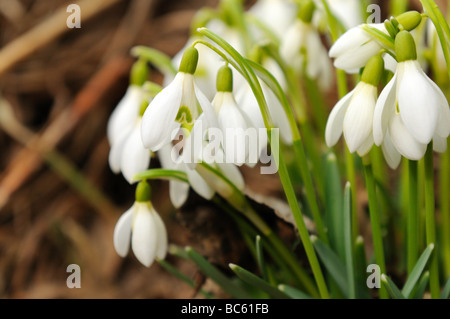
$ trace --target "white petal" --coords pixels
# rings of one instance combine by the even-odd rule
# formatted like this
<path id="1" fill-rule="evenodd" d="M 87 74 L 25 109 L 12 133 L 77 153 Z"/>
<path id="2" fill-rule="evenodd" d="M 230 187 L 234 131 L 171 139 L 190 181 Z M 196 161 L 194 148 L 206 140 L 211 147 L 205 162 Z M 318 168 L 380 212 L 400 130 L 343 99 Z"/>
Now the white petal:
<path id="1" fill-rule="evenodd" d="M 134 205 L 123 214 L 121 216 L 116 224 L 114 231 L 113 241 L 114 243 L 114 247 L 119 256 L 124 257 L 128 254 L 130 244 L 131 230 L 132 226 L 133 214 L 135 208 Z"/>
<path id="2" fill-rule="evenodd" d="M 132 249 L 137 259 L 146 267 L 150 267 L 155 258 L 157 241 L 157 234 L 155 221 L 150 210 L 149 203 L 136 203 L 136 214 L 133 222 L 132 239 Z"/>
<path id="3" fill-rule="evenodd" d="M 372 135 L 373 115 L 376 102 L 376 94 L 377 90 L 375 86 L 361 82 L 360 82 L 355 90 L 346 112 L 343 124 L 343 130 L 345 139 L 351 153 L 352 153 L 361 148 L 365 141 Z"/>
<path id="4" fill-rule="evenodd" d="M 343 130 L 343 125 L 345 114 L 355 91 L 354 89 L 342 98 L 338 102 L 334 107 L 331 112 L 327 121 L 325 133 L 325 138 L 327 146 L 330 147 L 334 146 L 337 142 L 342 134 Z"/>
<path id="5" fill-rule="evenodd" d="M 391 168 L 395 170 L 399 165 L 401 161 L 401 155 L 395 148 L 393 144 L 388 130 L 382 144 L 382 150 L 385 158 L 387 162 L 390 167 Z"/>
<path id="6" fill-rule="evenodd" d="M 399 64 L 398 67 L 403 69 L 403 73 L 401 79 L 398 84 L 398 99 L 400 115 L 405 126 L 411 135 L 418 141 L 423 144 L 428 144 L 431 140 L 436 130 L 438 118 L 439 97 L 436 93 L 434 88 L 430 84 L 417 61 L 407 61 Z"/>
<path id="7" fill-rule="evenodd" d="M 140 136 L 141 127 L 140 126 L 140 121 L 138 121 L 135 126 L 124 145 L 121 158 L 121 170 L 124 176 L 129 183 L 131 183 L 134 176 L 138 173 L 143 171 L 147 169 L 150 163 L 151 154 L 149 150 L 145 149 L 142 143 Z"/>
<path id="8" fill-rule="evenodd" d="M 124 146 L 133 128 L 132 126 L 128 128 L 123 130 L 121 136 L 117 137 L 115 141 L 111 146 L 108 159 L 109 165 L 112 171 L 117 174 L 120 173 L 121 169 L 121 160 Z"/>
<path id="9" fill-rule="evenodd" d="M 442 91 L 435 82 L 427 77 L 427 79 L 432 86 L 435 90 L 435 94 L 439 97 L 439 101 L 438 112 L 439 112 L 438 121 L 436 132 L 436 135 L 445 138 L 449 137 L 450 131 L 450 110 L 448 102 L 445 96 Z"/>
<path id="10" fill-rule="evenodd" d="M 391 135 L 392 142 L 396 149 L 405 157 L 411 160 L 418 160 L 422 159 L 426 151 L 427 145 L 419 142 L 410 134 L 408 130 L 403 123 L 401 119 L 400 115 L 396 114 L 391 120 L 389 127 L 390 137 Z"/>
<path id="11" fill-rule="evenodd" d="M 210 200 L 214 195 L 214 191 L 200 175 L 196 170 L 194 170 L 187 168 L 189 169 L 186 169 L 187 176 L 191 186 L 197 194 L 198 194 L 204 198 Z"/>
<path id="12" fill-rule="evenodd" d="M 186 201 L 188 197 L 189 193 L 189 184 L 179 181 L 171 180 L 169 183 L 169 192 L 170 198 L 172 203 L 175 208 L 180 208 Z"/>
<path id="13" fill-rule="evenodd" d="M 436 152 L 441 153 L 445 153 L 447 150 L 447 138 L 443 138 L 439 136 L 435 135 L 433 138 L 433 150 Z"/>
<path id="14" fill-rule="evenodd" d="M 234 184 L 238 189 L 243 190 L 245 186 L 245 182 L 243 177 L 239 169 L 235 165 L 227 163 L 217 163 L 217 166 L 222 173 L 226 177 L 230 180 L 230 182 Z"/>
<path id="15" fill-rule="evenodd" d="M 370 134 L 367 138 L 361 145 L 357 150 L 358 155 L 361 157 L 362 157 L 368 154 L 372 148 L 372 147 L 374 143 L 373 138 L 374 137 Z"/>
<path id="16" fill-rule="evenodd" d="M 215 112 L 211 103 L 203 93 L 198 87 L 197 85 L 194 85 L 195 94 L 202 110 L 206 121 L 207 127 L 219 127 L 218 124 L 218 120 Z"/>
<path id="17" fill-rule="evenodd" d="M 167 253 L 168 243 L 168 239 L 166 227 L 165 227 L 164 223 L 158 213 L 157 213 L 154 209 L 152 213 L 154 219 L 157 231 L 157 244 L 156 257 L 160 259 L 164 259 Z"/>
<path id="18" fill-rule="evenodd" d="M 380 146 L 383 142 L 383 140 L 388 129 L 388 126 L 391 118 L 394 114 L 396 110 L 396 95 L 397 79 L 398 75 L 396 72 L 394 76 L 390 81 L 383 90 L 378 98 L 374 112 L 373 133 L 374 141 L 377 146 Z"/>
<path id="19" fill-rule="evenodd" d="M 139 114 L 139 110 L 142 102 L 144 98 L 143 93 L 141 87 L 130 85 L 127 90 L 124 96 L 114 110 L 108 122 L 107 129 L 107 134 L 110 144 L 114 144 L 125 129 L 132 127 Z"/>
<path id="20" fill-rule="evenodd" d="M 172 158 L 171 154 L 173 146 L 172 144 L 165 144 L 158 152 L 158 157 L 160 161 L 162 168 L 167 169 L 175 169 L 176 164 L 172 159 Z"/>
<path id="21" fill-rule="evenodd" d="M 249 143 L 247 143 L 247 136 L 246 131 L 248 128 L 248 122 L 243 112 L 238 107 L 231 93 L 223 95 L 222 105 L 219 107 L 220 109 L 218 116 L 219 122 L 219 126 L 224 135 L 223 144 L 224 150 L 227 160 L 227 162 L 241 165 L 247 161 L 249 149 Z"/>
<path id="22" fill-rule="evenodd" d="M 347 31 L 334 43 L 330 49 L 329 53 L 330 57 L 335 58 L 343 54 L 348 51 L 361 46 L 366 42 L 371 40 L 368 34 L 362 29 L 362 25 L 352 28 Z"/>
<path id="23" fill-rule="evenodd" d="M 148 106 L 142 118 L 141 135 L 142 141 L 144 146 L 152 151 L 156 151 L 167 143 L 168 136 L 170 136 L 180 106 L 182 95 L 182 91 L 183 73 L 178 73 L 173 82 L 159 93 Z"/>
<path id="24" fill-rule="evenodd" d="M 336 58 L 334 62 L 335 67 L 349 72 L 350 73 L 354 73 L 355 70 L 358 70 L 366 65 L 368 61 L 383 48 L 376 42 L 372 40 L 368 42 L 363 45 L 352 50 L 344 53 Z"/>

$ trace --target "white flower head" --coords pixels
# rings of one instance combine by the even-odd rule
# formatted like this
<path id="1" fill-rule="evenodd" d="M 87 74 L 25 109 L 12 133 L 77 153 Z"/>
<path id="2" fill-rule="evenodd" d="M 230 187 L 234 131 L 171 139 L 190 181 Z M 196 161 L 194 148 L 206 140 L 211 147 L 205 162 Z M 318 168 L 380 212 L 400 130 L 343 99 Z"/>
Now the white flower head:
<path id="1" fill-rule="evenodd" d="M 125 94 L 112 113 L 108 121 L 107 128 L 107 136 L 110 144 L 113 145 L 117 141 L 124 131 L 129 129 L 133 127 L 139 114 L 139 112 L 141 105 L 144 100 L 144 93 L 142 88 L 143 87 L 131 84 L 128 88 Z"/>
<path id="2" fill-rule="evenodd" d="M 360 69 L 366 65 L 368 61 L 382 49 L 382 46 L 366 31 L 363 29 L 366 24 L 362 24 L 348 30 L 334 43 L 329 52 L 329 56 L 335 59 L 334 63 L 335 67 L 344 70 L 348 73 L 358 73 Z M 378 23 L 374 24 L 368 24 L 368 26 L 375 28 L 388 35 L 388 32 L 385 27 L 384 23 Z"/>
<path id="3" fill-rule="evenodd" d="M 300 18 L 295 21 L 285 33 L 280 46 L 280 53 L 284 60 L 295 68 L 298 72 L 303 72 L 312 79 L 318 80 L 320 85 L 324 88 L 328 88 L 331 84 L 332 76 L 332 69 L 330 60 L 326 49 L 321 40 L 318 30 L 311 23 L 312 14 L 314 13 L 314 4 L 311 0 L 310 6 L 304 5 L 300 10 Z"/>
<path id="4" fill-rule="evenodd" d="M 377 97 L 377 87 L 384 69 L 384 60 L 378 55 L 370 60 L 366 67 L 362 76 L 362 80 L 357 85 L 354 90 L 349 93 L 339 101 L 333 109 L 327 122 L 325 136 L 327 145 L 330 147 L 335 145 L 343 133 L 348 147 L 351 153 L 357 151 L 360 156 L 366 155 L 372 147 L 374 142 L 372 132 L 373 122 L 373 118 Z"/>
<path id="5" fill-rule="evenodd" d="M 186 50 L 180 66 L 180 70 L 173 81 L 157 95 L 148 106 L 144 114 L 141 129 L 141 136 L 144 146 L 152 151 L 156 151 L 172 140 L 173 134 L 181 125 L 192 125 L 198 117 L 202 110 L 213 122 L 214 112 L 209 101 L 197 86 L 193 75 L 196 69 L 198 60 L 198 52 L 196 48 L 191 47 Z"/>
<path id="6" fill-rule="evenodd" d="M 396 36 L 396 49 L 398 65 L 395 75 L 382 92 L 376 106 L 374 116 L 374 140 L 377 145 L 383 145 L 386 140 L 393 145 L 395 150 L 405 157 L 411 160 L 420 160 L 424 155 L 428 144 L 434 139 L 436 151 L 441 151 L 447 147 L 443 143 L 450 133 L 450 112 L 448 102 L 441 90 L 423 71 L 417 59 L 416 47 L 413 39 L 409 32 L 403 31 Z M 386 148 L 385 153 L 389 151 Z"/>
<path id="7" fill-rule="evenodd" d="M 137 259 L 146 267 L 150 267 L 156 258 L 161 259 L 165 258 L 167 252 L 168 242 L 167 232 L 164 224 L 161 218 L 152 205 L 150 201 L 150 188 L 146 182 L 142 182 L 138 184 L 136 192 L 136 201 L 131 208 L 124 213 L 119 219 L 114 230 L 114 247 L 116 251 L 122 258 L 128 254 L 131 240 L 131 247 Z"/>
<path id="8" fill-rule="evenodd" d="M 132 183 L 134 175 L 148 168 L 151 160 L 151 152 L 147 149 L 144 146 L 141 139 L 141 124 L 142 120 L 139 115 L 134 124 L 133 127 L 125 129 L 112 146 L 109 155 L 109 165 L 113 172 L 117 174 L 121 172 L 125 178 L 130 183 Z"/>

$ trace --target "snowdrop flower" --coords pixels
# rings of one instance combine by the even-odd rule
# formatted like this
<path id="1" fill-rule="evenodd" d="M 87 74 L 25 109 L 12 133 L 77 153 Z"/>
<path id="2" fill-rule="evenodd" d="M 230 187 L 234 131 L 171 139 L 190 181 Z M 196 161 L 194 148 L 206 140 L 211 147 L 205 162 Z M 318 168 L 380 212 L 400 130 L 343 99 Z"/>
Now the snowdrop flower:
<path id="1" fill-rule="evenodd" d="M 133 180 L 134 175 L 148 168 L 150 163 L 151 156 L 151 152 L 144 147 L 141 138 L 141 125 L 142 119 L 140 115 L 136 116 L 134 125 L 130 128 L 125 129 L 112 146 L 109 155 L 109 164 L 113 172 L 117 174 L 121 172 L 127 181 L 131 184 Z"/>
<path id="2" fill-rule="evenodd" d="M 347 29 L 354 27 L 362 23 L 363 21 L 361 4 L 361 0 L 328 0 L 328 2 L 330 9 L 343 24 Z M 322 5 L 322 1 L 318 1 L 321 3 Z"/>
<path id="3" fill-rule="evenodd" d="M 223 66 L 219 71 L 217 77 L 217 92 L 212 103 L 218 117 L 219 128 L 223 134 L 222 143 L 226 158 L 226 162 L 235 164 L 239 166 L 249 161 L 250 148 L 254 146 L 250 144 L 250 140 L 247 144 L 247 134 L 252 127 L 252 123 L 245 113 L 240 109 L 235 100 L 232 90 L 233 83 L 232 70 L 227 66 Z M 252 161 L 256 164 L 255 157 Z M 259 134 L 256 131 L 256 136 Z M 254 155 L 259 156 L 259 154 Z"/>
<path id="4" fill-rule="evenodd" d="M 281 39 L 289 27 L 295 20 L 295 14 L 297 10 L 295 3 L 288 0 L 259 0 L 248 10 L 248 14 L 252 15 L 264 24 L 277 36 Z M 253 30 L 257 41 L 262 39 L 264 33 Z"/>
<path id="5" fill-rule="evenodd" d="M 384 61 L 378 54 L 369 61 L 363 73 L 361 81 L 357 85 L 354 90 L 349 93 L 338 102 L 331 112 L 327 122 L 325 135 L 327 144 L 330 148 L 335 145 L 343 133 L 348 147 L 351 153 L 357 151 L 360 156 L 366 155 L 372 147 L 374 142 L 372 133 L 373 117 L 377 96 L 377 87 L 383 73 L 384 67 Z"/>
<path id="6" fill-rule="evenodd" d="M 306 73 L 311 78 L 319 81 L 319 83 L 323 88 L 327 88 L 331 85 L 332 75 L 331 63 L 326 49 L 322 43 L 320 36 L 316 28 L 311 23 L 315 8 L 313 1 L 308 1 L 300 10 L 300 15 L 296 22 L 287 30 L 280 46 L 280 53 L 284 60 L 294 67 L 297 71 Z"/>
<path id="7" fill-rule="evenodd" d="M 137 259 L 145 266 L 150 267 L 156 258 L 161 259 L 165 258 L 167 251 L 168 241 L 166 228 L 162 220 L 159 215 L 153 207 L 150 201 L 150 188 L 147 182 L 143 181 L 138 184 L 136 191 L 136 200 L 132 207 L 125 212 L 119 219 L 114 230 L 114 247 L 116 251 L 121 257 L 125 257 L 129 253 L 130 239 L 132 249 Z"/>
<path id="8" fill-rule="evenodd" d="M 350 29 L 341 36 L 333 45 L 330 49 L 329 54 L 331 58 L 335 58 L 334 64 L 336 68 L 342 69 L 349 73 L 358 73 L 360 69 L 365 66 L 371 57 L 377 54 L 384 47 L 366 31 L 364 30 L 367 26 L 372 27 L 388 35 L 389 34 L 384 23 L 376 23 L 374 24 L 362 24 Z M 416 28 L 420 23 L 422 18 L 419 12 L 411 11 L 403 14 L 397 17 L 396 20 L 404 29 L 410 31 Z"/>
<path id="9" fill-rule="evenodd" d="M 174 131 L 175 133 L 181 125 L 188 126 L 192 126 L 202 111 L 204 112 L 206 117 L 211 117 L 211 122 L 215 116 L 214 112 L 209 101 L 199 88 L 194 80 L 194 75 L 198 61 L 198 50 L 190 46 L 185 52 L 180 66 L 179 71 L 172 82 L 158 94 L 148 106 L 143 116 L 141 130 L 141 137 L 144 146 L 152 151 L 156 151 L 172 140 Z"/>
<path id="10" fill-rule="evenodd" d="M 428 144 L 434 139 L 434 150 L 443 153 L 446 149 L 446 140 L 450 133 L 450 112 L 448 103 L 444 95 L 437 85 L 425 74 L 417 60 L 417 54 L 414 39 L 408 31 L 402 31 L 397 35 L 395 43 L 398 65 L 395 75 L 382 92 L 376 105 L 374 116 L 374 140 L 376 144 L 385 146 L 386 141 L 394 147 L 382 147 L 386 158 L 398 158 L 397 152 L 411 160 L 420 160 L 424 155 Z M 398 162 L 388 162 L 391 167 L 395 168 Z"/>
<path id="11" fill-rule="evenodd" d="M 142 59 L 138 59 L 133 65 L 130 74 L 130 84 L 125 94 L 112 113 L 107 125 L 107 135 L 110 145 L 113 145 L 119 138 L 122 135 L 123 131 L 131 129 L 134 125 L 138 114 L 145 97 L 143 88 L 142 87 L 148 76 L 147 62 Z"/>
<path id="12" fill-rule="evenodd" d="M 334 43 L 329 52 L 329 56 L 335 59 L 334 63 L 335 67 L 344 70 L 348 73 L 354 74 L 359 72 L 360 68 L 364 67 L 370 59 L 380 51 L 383 47 L 362 28 L 367 24 L 362 24 L 352 28 L 346 32 Z M 379 23 L 375 24 L 368 24 L 368 26 L 375 28 L 388 35 L 388 32 L 385 27 L 384 23 Z"/>

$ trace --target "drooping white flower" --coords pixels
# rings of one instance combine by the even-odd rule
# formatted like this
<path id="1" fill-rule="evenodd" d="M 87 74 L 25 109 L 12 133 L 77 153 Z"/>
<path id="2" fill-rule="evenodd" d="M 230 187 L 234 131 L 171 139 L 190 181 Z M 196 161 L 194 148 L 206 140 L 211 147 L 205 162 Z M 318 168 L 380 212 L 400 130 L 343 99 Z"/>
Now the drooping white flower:
<path id="1" fill-rule="evenodd" d="M 311 24 L 311 20 L 314 8 L 306 8 L 302 10 L 312 10 L 312 12 L 303 14 L 300 19 L 297 19 L 285 33 L 280 46 L 280 53 L 282 57 L 288 64 L 293 66 L 299 72 L 304 72 L 310 78 L 318 81 L 323 88 L 327 88 L 331 85 L 332 75 L 332 69 L 330 60 L 327 51 L 322 42 L 317 29 Z"/>
<path id="2" fill-rule="evenodd" d="M 135 85 L 130 85 L 127 90 L 125 94 L 114 110 L 109 119 L 107 126 L 107 135 L 110 145 L 112 145 L 117 141 L 124 131 L 131 129 L 134 125 L 139 112 L 141 105 L 144 100 L 144 93 L 142 87 Z"/>
<path id="3" fill-rule="evenodd" d="M 361 0 L 328 0 L 328 2 L 330 9 L 343 24 L 347 29 L 354 27 L 362 23 L 363 21 L 361 4 Z"/>
<path id="4" fill-rule="evenodd" d="M 450 133 L 450 112 L 448 102 L 441 90 L 423 71 L 417 59 L 416 48 L 412 37 L 408 31 L 402 31 L 396 37 L 396 50 L 398 65 L 395 75 L 381 93 L 376 106 L 374 116 L 374 140 L 377 145 L 381 145 L 387 138 L 401 155 L 411 160 L 419 160 L 424 156 L 428 144 L 434 139 L 434 147 L 436 151 L 446 150 L 446 140 Z"/>
<path id="5" fill-rule="evenodd" d="M 357 151 L 360 156 L 366 155 L 372 147 L 374 142 L 372 133 L 373 121 L 373 116 L 377 98 L 377 87 L 384 69 L 384 64 L 383 59 L 379 56 L 375 56 L 369 62 L 362 76 L 362 80 L 357 85 L 354 90 L 349 93 L 338 102 L 332 111 L 327 122 L 325 136 L 327 145 L 330 147 L 335 145 L 343 132 L 348 148 L 351 153 Z"/>
<path id="6" fill-rule="evenodd" d="M 381 44 L 371 37 L 371 36 L 363 27 L 367 24 L 362 24 L 348 30 L 334 43 L 329 52 L 329 56 L 335 59 L 334 63 L 335 67 L 344 70 L 348 73 L 358 73 L 360 69 L 366 65 L 370 58 L 377 54 L 382 48 Z M 388 31 L 386 29 L 384 23 L 379 23 L 375 24 L 368 24 L 368 26 L 375 28 L 388 35 Z"/>
<path id="7" fill-rule="evenodd" d="M 281 39 L 286 31 L 295 20 L 297 9 L 294 2 L 287 0 L 258 0 L 247 12 L 255 17 L 277 36 Z M 256 41 L 263 39 L 263 32 L 257 32 L 260 30 L 252 29 Z"/>
<path id="8" fill-rule="evenodd" d="M 334 63 L 335 67 L 344 70 L 348 73 L 358 73 L 360 69 L 366 65 L 370 58 L 379 53 L 379 52 L 383 47 L 381 43 L 370 35 L 364 28 L 370 27 L 374 28 L 389 36 L 389 33 L 384 23 L 373 23 L 371 24 L 361 24 L 348 30 L 334 43 L 330 49 L 329 54 L 330 57 L 335 59 Z M 396 21 L 401 25 L 404 30 L 410 31 L 415 29 L 420 23 L 422 19 L 421 14 L 415 11 L 409 11 L 396 17 Z M 385 61 L 388 69 L 394 71 L 392 66 L 392 59 L 389 58 L 389 55 L 385 55 Z"/>
<path id="9" fill-rule="evenodd" d="M 125 257 L 129 253 L 130 242 L 134 254 L 139 261 L 146 267 L 150 267 L 156 258 L 162 259 L 166 257 L 168 243 L 167 232 L 164 224 L 161 218 L 152 205 L 150 201 L 150 190 L 147 182 L 145 187 L 141 182 L 138 186 L 136 193 L 136 201 L 119 219 L 114 230 L 114 247 L 116 251 L 121 257 Z"/>
<path id="10" fill-rule="evenodd" d="M 124 130 L 117 140 L 112 146 L 109 155 L 109 164 L 113 172 L 117 174 L 121 172 L 125 178 L 130 183 L 132 183 L 133 177 L 138 173 L 147 169 L 150 163 L 151 153 L 148 149 L 146 149 L 142 143 L 141 136 L 141 124 L 142 120 L 140 116 L 138 116 L 133 127 Z"/>
<path id="11" fill-rule="evenodd" d="M 172 140 L 173 135 L 182 124 L 187 125 L 192 125 L 203 110 L 206 117 L 211 117 L 212 122 L 215 114 L 209 101 L 195 83 L 193 75 L 196 69 L 198 60 L 198 52 L 195 48 L 191 47 L 186 50 L 178 73 L 173 81 L 157 95 L 148 106 L 144 114 L 141 129 L 141 135 L 144 146 L 152 151 L 156 151 Z"/>

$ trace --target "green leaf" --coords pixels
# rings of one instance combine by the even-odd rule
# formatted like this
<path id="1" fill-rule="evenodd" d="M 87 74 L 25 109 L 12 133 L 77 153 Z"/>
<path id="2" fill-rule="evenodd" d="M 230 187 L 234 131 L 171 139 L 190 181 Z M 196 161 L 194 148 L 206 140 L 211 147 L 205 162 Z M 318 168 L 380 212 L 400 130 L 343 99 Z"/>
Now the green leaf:
<path id="1" fill-rule="evenodd" d="M 441 299 L 449 299 L 450 297 L 450 277 L 449 277 L 442 291 L 441 295 Z"/>
<path id="2" fill-rule="evenodd" d="M 343 194 L 340 174 L 335 154 L 331 153 L 326 157 L 325 174 L 326 179 L 324 182 L 325 187 L 324 191 L 325 197 L 325 205 L 326 217 L 325 215 L 326 226 L 328 230 L 328 237 L 330 241 L 330 244 L 333 249 L 342 260 L 345 260 L 345 245 L 344 240 L 345 236 L 344 229 L 343 202 Z"/>
<path id="3" fill-rule="evenodd" d="M 173 275 L 186 283 L 193 288 L 196 288 L 197 286 L 195 282 L 186 276 L 173 266 L 165 260 L 159 259 L 157 261 L 159 264 L 161 266 L 166 270 Z M 200 288 L 199 292 L 207 298 L 210 299 L 214 299 L 215 297 L 211 294 L 207 292 Z"/>
<path id="4" fill-rule="evenodd" d="M 272 286 L 264 280 L 250 272 L 239 266 L 234 264 L 230 264 L 229 266 L 234 273 L 242 280 L 250 285 L 255 287 L 266 293 L 270 296 L 277 299 L 288 299 L 289 297 L 276 288 Z"/>
<path id="5" fill-rule="evenodd" d="M 408 278 L 402 290 L 402 294 L 407 298 L 409 298 L 416 284 L 421 276 L 424 269 L 429 260 L 432 253 L 434 249 L 434 244 L 432 244 L 427 247 L 418 260 L 416 264 L 408 277 Z"/>
<path id="6" fill-rule="evenodd" d="M 201 271 L 204 275 L 208 277 L 219 285 L 222 289 L 233 297 L 240 299 L 246 299 L 251 297 L 247 292 L 237 285 L 230 279 L 198 253 L 191 247 L 186 247 L 185 249 L 189 259 L 193 261 Z"/>
<path id="7" fill-rule="evenodd" d="M 315 236 L 311 236 L 311 240 L 320 260 L 321 260 L 327 270 L 336 283 L 343 294 L 348 298 L 347 276 L 345 266 L 336 254 L 318 238 Z"/>
<path id="8" fill-rule="evenodd" d="M 263 252 L 263 248 L 261 238 L 258 234 L 256 237 L 255 243 L 256 251 L 256 256 L 259 268 L 262 274 L 263 277 L 267 282 L 269 278 L 268 276 L 267 269 L 265 264 Z"/>
<path id="9" fill-rule="evenodd" d="M 389 50 L 394 51 L 395 49 L 395 44 L 394 39 L 377 29 L 368 25 L 365 25 L 361 28 L 368 33 L 378 42 L 384 47 Z"/>
<path id="10" fill-rule="evenodd" d="M 352 230 L 352 207 L 351 188 L 351 184 L 347 183 L 345 187 L 344 200 L 344 226 L 345 248 L 345 261 L 349 292 L 349 299 L 356 299 L 356 279 L 354 271 L 354 252 Z"/>
<path id="11" fill-rule="evenodd" d="M 425 292 L 429 282 L 429 273 L 428 271 L 423 274 L 421 279 L 418 284 L 413 295 L 413 299 L 423 299 Z M 409 298 L 411 299 L 411 295 Z"/>
<path id="12" fill-rule="evenodd" d="M 381 275 L 381 280 L 386 289 L 391 297 L 395 299 L 405 299 L 405 297 L 400 290 L 391 279 L 384 274 Z"/>
<path id="13" fill-rule="evenodd" d="M 312 299 L 312 297 L 305 293 L 293 287 L 283 284 L 282 284 L 278 286 L 279 290 L 281 291 L 293 299 Z"/>

